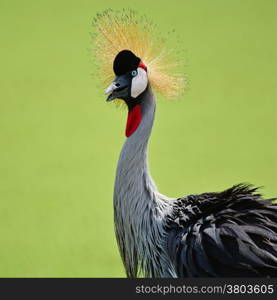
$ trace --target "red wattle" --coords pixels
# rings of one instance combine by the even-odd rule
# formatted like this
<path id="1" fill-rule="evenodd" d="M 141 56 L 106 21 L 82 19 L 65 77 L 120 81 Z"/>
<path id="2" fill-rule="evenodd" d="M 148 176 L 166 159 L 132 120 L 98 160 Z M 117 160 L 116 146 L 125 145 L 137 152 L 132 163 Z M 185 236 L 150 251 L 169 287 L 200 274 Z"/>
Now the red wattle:
<path id="1" fill-rule="evenodd" d="M 139 104 L 137 104 L 129 111 L 128 116 L 125 133 L 127 138 L 128 137 L 131 136 L 136 130 L 138 127 L 140 123 L 142 118 L 141 107 Z"/>
<path id="2" fill-rule="evenodd" d="M 143 62 L 141 60 L 138 66 L 138 68 L 142 68 L 143 69 L 147 72 L 147 68 Z"/>

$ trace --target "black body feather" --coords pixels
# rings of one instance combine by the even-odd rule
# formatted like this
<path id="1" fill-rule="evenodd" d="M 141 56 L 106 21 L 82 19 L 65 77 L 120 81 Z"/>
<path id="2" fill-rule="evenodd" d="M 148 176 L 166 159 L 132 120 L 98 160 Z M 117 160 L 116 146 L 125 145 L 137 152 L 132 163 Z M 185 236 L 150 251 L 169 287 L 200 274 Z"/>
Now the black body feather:
<path id="1" fill-rule="evenodd" d="M 173 214 L 168 216 L 167 231 L 167 250 L 178 277 L 277 277 L 277 205 L 271 202 L 275 199 L 265 200 L 257 193 L 257 189 L 247 185 L 240 184 L 220 193 L 206 193 L 199 195 L 192 195 L 177 199 L 174 205 Z"/>

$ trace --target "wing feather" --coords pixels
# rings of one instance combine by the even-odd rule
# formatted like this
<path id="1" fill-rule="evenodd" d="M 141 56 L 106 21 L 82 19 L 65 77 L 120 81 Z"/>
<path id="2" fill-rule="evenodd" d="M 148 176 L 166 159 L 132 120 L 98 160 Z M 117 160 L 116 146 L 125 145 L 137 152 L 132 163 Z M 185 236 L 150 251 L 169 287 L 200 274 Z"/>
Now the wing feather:
<path id="1" fill-rule="evenodd" d="M 257 189 L 250 186 L 240 184 L 220 193 L 208 193 L 200 195 L 194 195 L 177 199 L 174 205 L 173 214 L 168 217 L 167 232 L 167 250 L 178 277 L 277 277 L 277 206 L 270 200 L 265 200 L 257 193 Z"/>

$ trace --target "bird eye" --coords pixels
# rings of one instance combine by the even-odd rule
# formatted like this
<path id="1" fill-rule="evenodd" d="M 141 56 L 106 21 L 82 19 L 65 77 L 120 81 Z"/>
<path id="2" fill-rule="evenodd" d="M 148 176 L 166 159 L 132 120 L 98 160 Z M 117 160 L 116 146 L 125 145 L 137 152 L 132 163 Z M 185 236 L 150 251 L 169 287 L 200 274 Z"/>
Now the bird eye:
<path id="1" fill-rule="evenodd" d="M 131 73 L 131 74 L 133 77 L 137 75 L 137 71 L 135 70 L 134 69 Z"/>

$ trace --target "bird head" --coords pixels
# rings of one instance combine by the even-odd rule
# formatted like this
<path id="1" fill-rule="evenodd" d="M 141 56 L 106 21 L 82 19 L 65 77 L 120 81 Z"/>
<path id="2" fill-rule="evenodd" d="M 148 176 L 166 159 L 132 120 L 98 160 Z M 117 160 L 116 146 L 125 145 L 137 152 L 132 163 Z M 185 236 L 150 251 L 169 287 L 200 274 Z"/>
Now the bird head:
<path id="1" fill-rule="evenodd" d="M 115 99 L 121 99 L 125 101 L 128 106 L 130 106 L 135 103 L 138 96 L 142 94 L 146 89 L 148 85 L 147 67 L 143 63 L 140 58 L 135 55 L 132 51 L 128 50 L 121 50 L 115 57 L 113 64 L 113 70 L 115 74 L 115 77 L 113 81 L 106 90 L 105 92 L 108 96 L 106 101 L 111 101 Z"/>
<path id="2" fill-rule="evenodd" d="M 129 10 L 116 11 L 112 10 L 107 10 L 96 15 L 93 22 L 93 49 L 97 78 L 105 84 L 107 97 L 108 102 L 123 103 L 127 104 L 128 110 L 128 116 L 125 134 L 128 138 L 134 133 L 139 126 L 149 106 L 144 105 L 151 98 L 147 96 L 148 90 L 150 96 L 150 85 L 153 90 L 166 98 L 171 99 L 179 96 L 184 89 L 184 76 L 180 68 L 182 64 L 178 58 L 178 52 L 175 46 L 167 47 L 168 38 L 162 38 L 157 31 L 152 21 L 145 16 L 142 16 L 133 11 Z M 111 71 L 111 62 L 113 62 L 113 74 Z M 112 101 L 118 99 L 120 101 Z"/>
<path id="3" fill-rule="evenodd" d="M 170 41 L 174 41 L 175 32 L 169 32 L 162 36 L 151 19 L 134 11 L 126 9 L 114 11 L 110 9 L 97 14 L 93 21 L 93 30 L 92 34 L 93 40 L 93 58 L 96 67 L 95 70 L 96 79 L 103 84 L 105 88 L 109 85 L 105 92 L 108 96 L 107 101 L 119 104 L 123 102 L 127 104 L 129 109 L 131 103 L 139 102 L 142 97 L 139 96 L 146 92 L 148 86 L 151 85 L 152 90 L 167 99 L 179 98 L 183 93 L 185 86 L 185 79 L 183 71 L 183 58 L 179 50 L 177 40 L 174 45 L 170 45 Z M 114 75 L 111 71 L 111 63 L 113 62 Z M 120 101 L 111 101 L 116 99 Z"/>

